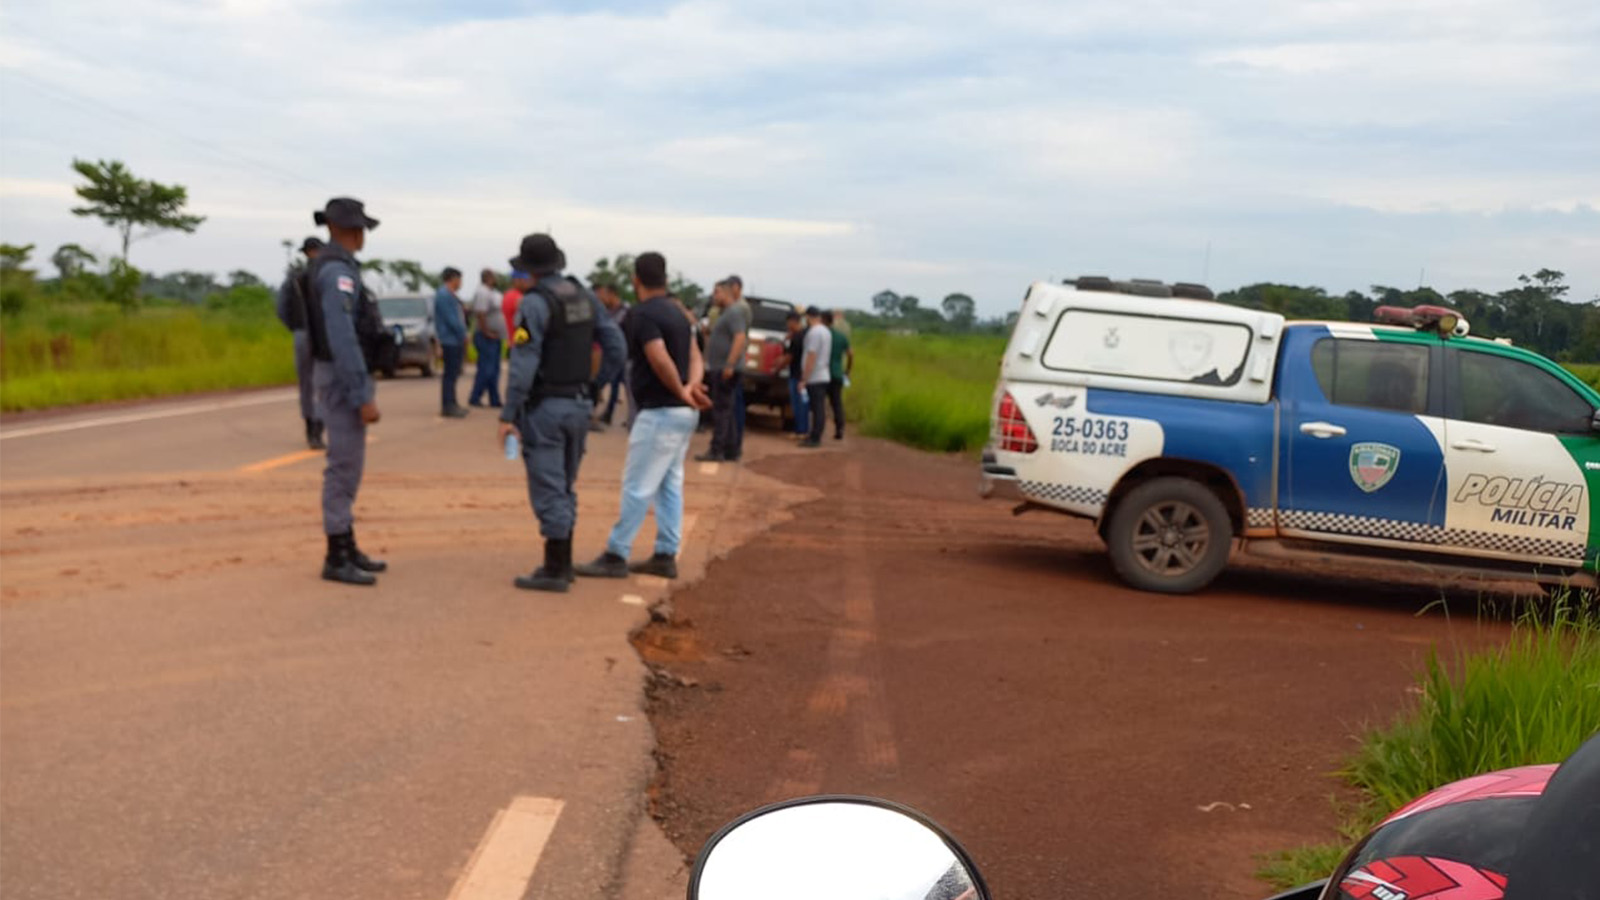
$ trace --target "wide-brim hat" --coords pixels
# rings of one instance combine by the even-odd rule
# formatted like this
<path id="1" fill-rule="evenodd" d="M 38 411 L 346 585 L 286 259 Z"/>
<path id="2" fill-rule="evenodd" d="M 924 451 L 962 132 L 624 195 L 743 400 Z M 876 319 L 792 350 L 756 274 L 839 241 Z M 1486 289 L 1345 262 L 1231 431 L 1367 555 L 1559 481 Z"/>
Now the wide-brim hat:
<path id="1" fill-rule="evenodd" d="M 512 268 L 535 276 L 560 271 L 566 268 L 566 257 L 553 238 L 546 234 L 532 234 L 522 238 L 519 254 L 508 261 Z"/>
<path id="2" fill-rule="evenodd" d="M 317 225 L 330 225 L 342 228 L 376 229 L 380 221 L 366 214 L 362 202 L 352 198 L 332 198 L 322 210 L 313 213 L 314 221 Z"/>

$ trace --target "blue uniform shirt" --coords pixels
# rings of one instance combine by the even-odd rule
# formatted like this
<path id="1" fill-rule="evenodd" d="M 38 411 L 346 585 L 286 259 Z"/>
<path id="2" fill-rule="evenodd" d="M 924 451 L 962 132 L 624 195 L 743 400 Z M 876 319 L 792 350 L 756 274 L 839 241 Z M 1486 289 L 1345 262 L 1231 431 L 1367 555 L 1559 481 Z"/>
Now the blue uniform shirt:
<path id="1" fill-rule="evenodd" d="M 437 339 L 441 345 L 452 346 L 461 346 L 465 344 L 467 332 L 460 301 L 457 297 L 447 286 L 442 285 L 438 288 L 434 301 L 434 318 Z"/>
<path id="2" fill-rule="evenodd" d="M 313 290 L 315 302 L 320 303 L 334 370 L 333 389 L 337 398 L 345 405 L 357 407 L 374 401 L 375 390 L 356 331 L 355 320 L 361 295 L 360 267 L 352 255 L 338 245 L 329 245 L 322 253 Z"/>
<path id="3" fill-rule="evenodd" d="M 537 290 L 530 290 L 523 296 L 516 321 L 518 332 L 513 334 L 505 405 L 500 418 L 506 422 L 513 422 L 526 404 L 537 378 L 542 358 L 542 347 L 551 314 L 548 302 Z M 586 288 L 579 286 L 594 308 L 595 338 L 602 348 L 602 360 L 596 383 L 609 384 L 621 372 L 627 350 L 621 330 L 597 298 Z M 565 280 L 559 273 L 541 276 L 539 284 L 552 289 Z M 527 333 L 525 338 L 520 332 L 525 329 Z"/>

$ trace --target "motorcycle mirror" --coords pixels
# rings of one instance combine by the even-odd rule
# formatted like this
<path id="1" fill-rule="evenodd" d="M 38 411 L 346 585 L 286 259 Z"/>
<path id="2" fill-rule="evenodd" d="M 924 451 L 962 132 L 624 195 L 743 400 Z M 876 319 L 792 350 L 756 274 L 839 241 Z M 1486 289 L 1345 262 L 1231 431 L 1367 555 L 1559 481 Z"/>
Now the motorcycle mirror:
<path id="1" fill-rule="evenodd" d="M 727 825 L 705 844 L 693 869 L 688 894 L 689 900 L 810 900 L 824 896 L 834 900 L 989 900 L 990 896 L 976 868 L 956 841 L 932 820 L 915 810 L 873 797 L 823 796 L 793 800 L 756 810 Z"/>

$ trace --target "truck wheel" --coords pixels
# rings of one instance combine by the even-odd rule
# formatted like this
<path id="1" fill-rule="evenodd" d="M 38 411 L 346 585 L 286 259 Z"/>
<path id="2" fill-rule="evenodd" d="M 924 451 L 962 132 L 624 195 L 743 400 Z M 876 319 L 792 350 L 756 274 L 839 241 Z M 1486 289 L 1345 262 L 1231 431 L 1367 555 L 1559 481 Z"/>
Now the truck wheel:
<path id="1" fill-rule="evenodd" d="M 1118 503 L 1109 521 L 1106 536 L 1110 558 L 1118 575 L 1129 585 L 1141 590 L 1166 593 L 1190 593 L 1206 587 L 1225 567 L 1231 549 L 1233 533 L 1231 520 L 1221 500 L 1208 487 L 1189 479 L 1167 476 L 1136 486 Z"/>

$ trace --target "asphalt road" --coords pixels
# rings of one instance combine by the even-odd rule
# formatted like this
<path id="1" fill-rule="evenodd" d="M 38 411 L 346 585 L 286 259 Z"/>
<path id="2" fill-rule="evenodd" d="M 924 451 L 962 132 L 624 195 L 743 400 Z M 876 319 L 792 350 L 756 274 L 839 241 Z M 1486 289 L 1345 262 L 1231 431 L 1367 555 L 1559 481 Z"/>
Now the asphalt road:
<path id="1" fill-rule="evenodd" d="M 653 772 L 651 729 L 642 709 L 643 668 L 626 640 L 667 586 L 658 579 L 583 584 L 565 598 L 517 591 L 509 580 L 535 563 L 539 544 L 518 464 L 503 460 L 487 410 L 455 422 L 437 417 L 437 379 L 382 383 L 357 526 L 364 547 L 392 564 L 376 590 L 320 582 L 319 455 L 304 451 L 293 394 L 280 390 L 43 417 L 9 417 L 0 427 L 0 873 L 6 898 L 415 898 L 429 900 L 517 897 L 552 897 L 617 896 L 625 868 L 653 873 L 664 897 L 676 869 L 670 851 L 637 860 L 643 791 Z M 803 493 L 732 467 L 696 468 L 689 478 L 685 577 L 767 525 Z M 596 553 L 615 514 L 625 434 L 596 436 L 580 482 L 579 556 Z"/>

